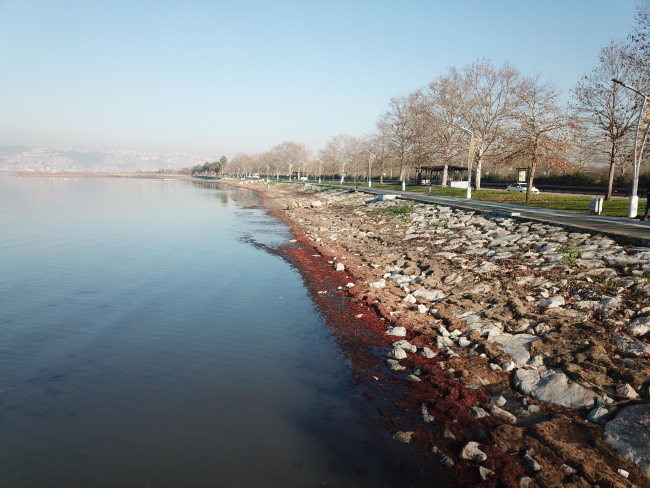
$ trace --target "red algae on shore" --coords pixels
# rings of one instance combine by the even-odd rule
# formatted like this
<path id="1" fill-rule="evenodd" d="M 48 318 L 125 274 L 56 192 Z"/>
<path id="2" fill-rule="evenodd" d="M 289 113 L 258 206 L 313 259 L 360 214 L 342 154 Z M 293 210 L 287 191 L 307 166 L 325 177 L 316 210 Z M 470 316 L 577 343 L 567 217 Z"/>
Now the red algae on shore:
<path id="1" fill-rule="evenodd" d="M 445 360 L 447 367 L 455 366 L 455 358 L 447 358 L 444 352 L 431 359 L 420 355 L 401 363 L 409 370 L 421 366 L 420 382 L 403 381 L 404 374 L 397 376 L 383 364 L 382 358 L 395 340 L 404 339 L 419 347 L 436 348 L 432 336 L 423 334 L 393 315 L 380 303 L 373 298 L 346 285 L 365 279 L 349 267 L 337 272 L 332 262 L 338 258 L 326 254 L 322 248 L 310 242 L 304 231 L 282 212 L 275 201 L 263 191 L 252 189 L 257 192 L 263 206 L 272 214 L 289 226 L 296 242 L 268 250 L 286 259 L 302 274 L 312 299 L 325 318 L 328 325 L 333 326 L 335 339 L 351 364 L 353 376 L 357 382 L 372 385 L 373 381 L 382 389 L 373 395 L 371 388 L 367 395 L 373 402 L 391 397 L 390 404 L 402 412 L 401 419 L 386 418 L 386 427 L 392 430 L 402 429 L 406 425 L 416 425 L 412 439 L 420 448 L 421 462 L 437 462 L 439 454 L 431 453 L 432 449 L 453 460 L 453 483 L 457 485 L 476 484 L 487 487 L 505 486 L 514 488 L 520 486 L 516 479 L 526 476 L 526 470 L 517 460 L 490 443 L 485 433 L 504 423 L 491 416 L 476 420 L 468 411 L 469 407 L 487 403 L 487 396 L 480 390 L 468 388 L 451 378 L 448 372 L 436 365 Z M 472 464 L 458 456 L 464 445 L 477 440 L 489 458 L 481 465 L 497 473 L 482 483 L 477 468 L 468 469 Z M 428 425 L 416 419 L 423 404 L 436 420 Z M 388 326 L 405 327 L 407 334 L 404 338 L 385 335 Z M 445 431 L 453 433 L 453 439 L 443 435 Z M 382 410 L 390 408 L 383 400 Z"/>
<path id="2" fill-rule="evenodd" d="M 559 240 L 591 250 L 592 240 L 609 252 L 610 241 L 577 234 L 564 234 L 556 227 L 471 215 L 442 206 L 414 204 L 412 217 L 390 215 L 391 202 L 380 203 L 350 189 L 329 189 L 257 183 L 235 184 L 259 193 L 264 206 L 290 226 L 296 238 L 295 243 L 275 250 L 296 267 L 352 367 L 354 378 L 369 389 L 364 395 L 383 412 L 386 428 L 418 455 L 424 465 L 445 465 L 457 485 L 552 487 L 585 487 L 589 486 L 650 487 L 650 482 L 641 469 L 603 440 L 603 424 L 586 421 L 589 409 L 567 407 L 531 397 L 513 386 L 510 369 L 502 369 L 513 357 L 495 345 L 481 323 L 478 331 L 463 317 L 499 324 L 500 332 L 522 333 L 526 327 L 548 327 L 530 332 L 537 339 L 530 347 L 530 360 L 544 358 L 540 371 L 564 371 L 572 381 L 594 389 L 605 399 L 625 409 L 629 402 L 615 393 L 617 383 L 630 382 L 645 398 L 650 368 L 647 356 L 624 360 L 607 344 L 631 317 L 644 317 L 650 310 L 650 290 L 628 270 L 604 270 L 610 274 L 596 282 L 583 272 L 573 279 L 544 264 L 538 251 L 520 243 L 496 263 L 471 247 L 487 253 L 494 237 L 489 232 L 523 232 L 524 240 L 552 243 Z M 595 300 L 611 294 L 612 284 L 629 293 L 612 317 L 594 312 L 592 316 L 575 308 L 576 300 Z M 535 301 L 545 298 L 538 284 L 547 282 L 553 293 L 570 300 L 563 309 L 538 312 Z M 488 456 L 481 461 L 465 459 L 460 455 L 470 442 Z M 385 358 L 395 342 L 404 338 L 409 354 L 399 351 L 399 361 Z M 405 327 L 405 338 L 386 335 L 388 326 Z M 410 293 L 442 293 L 443 299 L 430 302 L 430 298 Z M 483 236 L 475 243 L 466 233 Z M 626 478 L 617 473 L 618 468 L 630 473 Z M 339 262 L 345 265 L 340 272 L 334 268 Z M 537 370 L 531 362 L 524 369 Z"/>

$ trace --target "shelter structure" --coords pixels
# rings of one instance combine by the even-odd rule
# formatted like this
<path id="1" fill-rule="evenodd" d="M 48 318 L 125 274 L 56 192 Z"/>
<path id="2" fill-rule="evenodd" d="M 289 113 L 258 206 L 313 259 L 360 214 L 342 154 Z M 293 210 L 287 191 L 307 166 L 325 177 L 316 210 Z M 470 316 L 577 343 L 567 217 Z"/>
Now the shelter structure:
<path id="1" fill-rule="evenodd" d="M 438 166 L 421 166 L 417 168 L 417 184 L 419 185 L 423 184 L 440 185 L 442 180 L 442 176 L 444 168 L 443 164 Z M 467 180 L 467 172 L 468 170 L 466 166 L 458 166 L 448 165 L 448 180 Z"/>

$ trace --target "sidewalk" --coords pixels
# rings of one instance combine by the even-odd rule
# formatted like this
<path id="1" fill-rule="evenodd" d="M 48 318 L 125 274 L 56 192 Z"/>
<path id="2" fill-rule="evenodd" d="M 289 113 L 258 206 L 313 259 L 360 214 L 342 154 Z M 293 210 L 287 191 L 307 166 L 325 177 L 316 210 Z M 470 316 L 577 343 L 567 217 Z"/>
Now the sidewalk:
<path id="1" fill-rule="evenodd" d="M 575 212 L 498 203 L 408 192 L 361 187 L 357 190 L 372 194 L 395 194 L 401 198 L 426 203 L 435 203 L 458 208 L 474 210 L 482 212 L 497 212 L 518 213 L 518 218 L 561 226 L 575 232 L 587 231 L 599 233 L 625 243 L 650 246 L 650 223 L 634 219 L 583 214 Z M 341 187 L 338 185 L 322 184 L 321 186 Z M 350 186 L 345 186 L 346 190 L 355 188 Z"/>

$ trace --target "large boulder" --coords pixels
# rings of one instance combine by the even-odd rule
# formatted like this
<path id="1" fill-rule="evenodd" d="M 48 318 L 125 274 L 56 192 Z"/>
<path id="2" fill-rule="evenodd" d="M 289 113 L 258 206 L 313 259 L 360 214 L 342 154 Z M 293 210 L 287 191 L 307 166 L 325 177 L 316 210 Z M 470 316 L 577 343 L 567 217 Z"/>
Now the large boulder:
<path id="1" fill-rule="evenodd" d="M 502 351 L 510 355 L 518 366 L 522 366 L 527 363 L 530 358 L 530 347 L 531 343 L 541 338 L 534 335 L 528 334 L 520 334 L 496 333 L 490 335 L 488 339 L 491 342 Z"/>
<path id="2" fill-rule="evenodd" d="M 590 389 L 572 381 L 561 371 L 552 369 L 540 370 L 532 370 L 520 369 L 515 372 L 514 379 L 515 387 L 525 394 L 530 395 L 539 400 L 560 405 L 571 408 L 592 407 L 599 395 Z"/>
<path id="3" fill-rule="evenodd" d="M 627 407 L 621 409 L 615 419 L 606 424 L 605 428 L 604 441 L 611 445 L 624 457 L 638 466 L 645 475 L 650 477 L 650 405 L 646 404 L 640 404 Z"/>

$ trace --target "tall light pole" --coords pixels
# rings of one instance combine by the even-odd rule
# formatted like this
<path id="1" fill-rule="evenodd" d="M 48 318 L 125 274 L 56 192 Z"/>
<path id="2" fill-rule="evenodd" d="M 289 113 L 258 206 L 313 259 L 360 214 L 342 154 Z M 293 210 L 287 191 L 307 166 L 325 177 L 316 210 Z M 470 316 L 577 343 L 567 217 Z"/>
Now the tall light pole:
<path id="1" fill-rule="evenodd" d="M 454 126 L 462 130 L 470 135 L 470 140 L 468 154 L 468 182 L 466 194 L 466 198 L 471 199 L 471 173 L 473 157 L 472 148 L 472 143 L 475 136 L 478 140 L 477 144 L 482 142 L 482 139 L 477 136 L 470 130 L 459 125 L 454 124 Z"/>
<path id="2" fill-rule="evenodd" d="M 292 170 L 292 164 L 291 162 L 287 162 L 287 163 L 289 167 L 289 182 L 291 182 Z"/>
<path id="3" fill-rule="evenodd" d="M 648 97 L 637 89 L 626 84 L 616 79 L 612 79 L 612 82 L 619 84 L 643 97 L 635 132 L 633 162 L 633 172 L 632 191 L 629 199 L 628 218 L 634 218 L 637 216 L 638 208 L 638 195 L 637 197 L 638 187 L 639 169 L 641 156 L 643 148 L 643 143 L 645 143 L 645 137 L 639 152 L 639 156 L 637 159 L 637 146 L 639 129 L 646 101 Z"/>
<path id="4" fill-rule="evenodd" d="M 341 171 L 340 186 L 342 186 L 344 181 L 344 176 L 345 162 L 345 158 L 342 158 L 341 163 Z"/>
<path id="5" fill-rule="evenodd" d="M 321 159 L 317 158 L 316 159 L 319 163 L 319 175 L 318 180 L 319 184 L 321 184 L 321 180 L 322 166 L 323 163 L 322 163 Z"/>
<path id="6" fill-rule="evenodd" d="M 368 186 L 370 189 L 371 185 L 371 172 L 372 164 L 376 156 L 376 155 L 369 151 L 364 149 L 363 151 L 369 153 L 368 173 Z"/>

